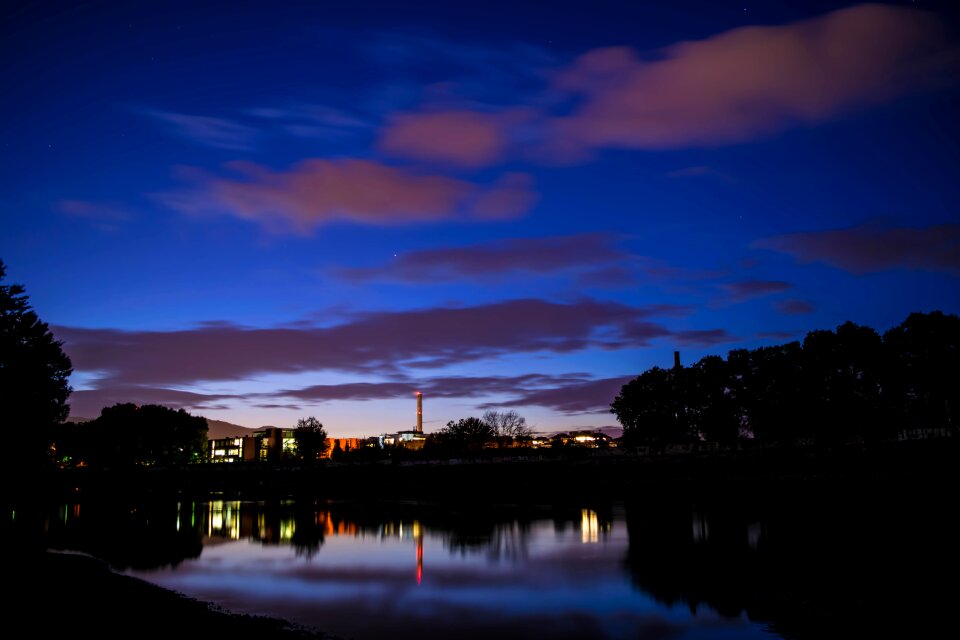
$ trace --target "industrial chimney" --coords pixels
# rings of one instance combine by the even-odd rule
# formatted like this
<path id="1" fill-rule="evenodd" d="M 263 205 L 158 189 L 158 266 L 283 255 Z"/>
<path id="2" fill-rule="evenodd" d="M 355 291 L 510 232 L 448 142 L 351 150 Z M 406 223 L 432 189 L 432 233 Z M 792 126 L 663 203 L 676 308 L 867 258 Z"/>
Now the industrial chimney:
<path id="1" fill-rule="evenodd" d="M 418 391 L 416 392 L 417 402 L 417 412 L 416 433 L 422 434 L 422 393 Z"/>
<path id="2" fill-rule="evenodd" d="M 681 367 L 680 356 L 680 352 L 678 351 L 674 351 L 674 369 L 678 369 L 678 371 Z"/>

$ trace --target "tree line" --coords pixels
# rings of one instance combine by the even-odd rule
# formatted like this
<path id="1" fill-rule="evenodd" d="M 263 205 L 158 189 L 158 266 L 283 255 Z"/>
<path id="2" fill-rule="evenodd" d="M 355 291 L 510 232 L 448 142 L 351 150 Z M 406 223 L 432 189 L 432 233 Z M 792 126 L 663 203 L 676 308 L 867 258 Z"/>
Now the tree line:
<path id="1" fill-rule="evenodd" d="M 532 430 L 527 426 L 526 419 L 514 410 L 499 411 L 487 410 L 481 418 L 471 417 L 448 422 L 446 426 L 434 434 L 428 436 L 428 448 L 440 448 L 463 451 L 483 448 L 490 445 L 499 448 L 511 446 L 515 443 L 521 443 L 532 435 Z"/>
<path id="2" fill-rule="evenodd" d="M 652 445 L 704 441 L 730 444 L 743 439 L 782 444 L 808 441 L 826 443 L 890 439 L 903 429 L 934 428 L 958 428 L 957 402 L 960 397 L 960 316 L 935 312 L 910 314 L 902 323 L 880 335 L 875 329 L 847 322 L 831 330 L 812 330 L 803 340 L 753 349 L 730 350 L 726 359 L 715 355 L 705 357 L 690 367 L 651 368 L 623 387 L 610 406 L 623 428 L 625 445 Z"/>
<path id="3" fill-rule="evenodd" d="M 137 405 L 130 403 L 121 403 L 103 409 L 99 418 L 84 422 L 67 422 L 53 427 L 49 452 L 57 466 L 123 467 L 128 466 L 169 466 L 205 461 L 207 452 L 207 422 L 205 418 L 191 415 L 182 409 L 175 410 L 159 405 Z"/>

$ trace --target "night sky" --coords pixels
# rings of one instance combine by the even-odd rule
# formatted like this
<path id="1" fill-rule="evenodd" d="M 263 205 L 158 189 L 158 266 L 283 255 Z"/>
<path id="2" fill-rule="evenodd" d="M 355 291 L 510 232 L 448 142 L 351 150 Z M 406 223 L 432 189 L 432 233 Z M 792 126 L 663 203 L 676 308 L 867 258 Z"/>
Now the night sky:
<path id="1" fill-rule="evenodd" d="M 686 364 L 736 348 L 781 343 L 848 320 L 886 330 L 914 311 L 960 312 L 960 21 L 948 2 L 615 2 L 193 2 L 4 3 L 0 15 L 0 257 L 74 360 L 72 416 L 93 417 L 114 402 L 160 403 L 247 426 L 290 426 L 301 416 L 316 415 L 336 438 L 413 428 L 416 390 L 424 391 L 425 430 L 492 408 L 517 408 L 539 432 L 615 424 L 608 405 L 624 381 L 655 365 L 670 366 L 676 349 Z"/>

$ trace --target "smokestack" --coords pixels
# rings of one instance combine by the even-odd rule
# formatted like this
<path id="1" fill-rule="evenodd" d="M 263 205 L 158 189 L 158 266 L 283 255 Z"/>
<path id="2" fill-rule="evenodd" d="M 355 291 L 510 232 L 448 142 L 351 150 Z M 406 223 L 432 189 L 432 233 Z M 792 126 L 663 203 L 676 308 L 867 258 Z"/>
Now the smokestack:
<path id="1" fill-rule="evenodd" d="M 416 392 L 417 402 L 417 412 L 416 433 L 422 433 L 422 393 L 418 391 Z"/>
<path id="2" fill-rule="evenodd" d="M 674 351 L 674 368 L 676 369 L 680 369 L 681 367 L 680 356 L 680 352 L 678 351 Z"/>

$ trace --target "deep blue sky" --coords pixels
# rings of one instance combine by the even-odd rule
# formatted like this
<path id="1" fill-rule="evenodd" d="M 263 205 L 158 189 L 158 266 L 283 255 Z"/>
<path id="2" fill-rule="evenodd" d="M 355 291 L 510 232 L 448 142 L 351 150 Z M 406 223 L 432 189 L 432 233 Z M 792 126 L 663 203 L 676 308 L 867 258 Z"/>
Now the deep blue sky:
<path id="1" fill-rule="evenodd" d="M 413 390 L 424 390 L 427 430 L 491 407 L 516 408 L 541 431 L 613 424 L 606 407 L 624 380 L 654 365 L 670 365 L 675 348 L 688 364 L 707 354 L 780 342 L 850 320 L 885 330 L 913 311 L 960 312 L 960 22 L 948 3 L 741 2 L 353 3 L 200 2 L 4 4 L 0 18 L 1 257 L 75 361 L 73 415 L 90 416 L 116 401 L 158 402 L 250 426 L 292 424 L 299 416 L 316 415 L 334 436 L 370 435 L 413 425 Z"/>

